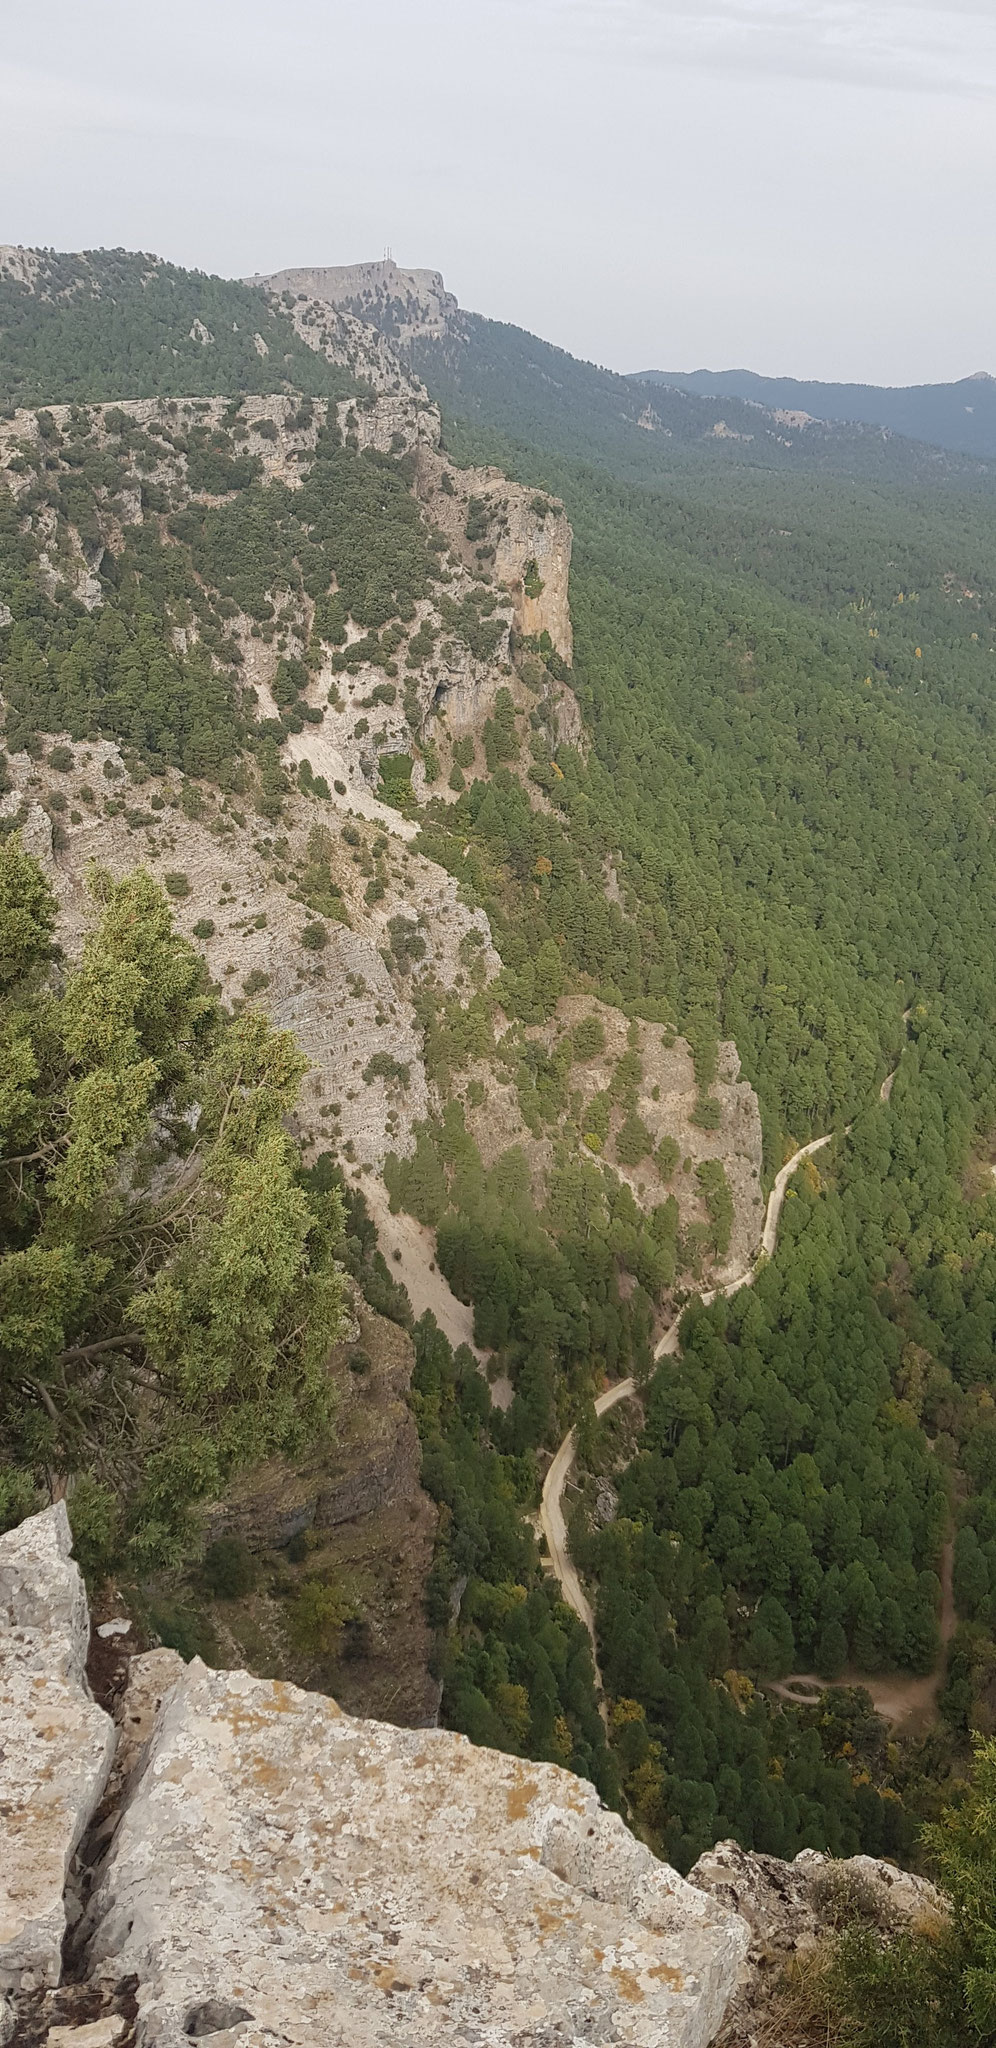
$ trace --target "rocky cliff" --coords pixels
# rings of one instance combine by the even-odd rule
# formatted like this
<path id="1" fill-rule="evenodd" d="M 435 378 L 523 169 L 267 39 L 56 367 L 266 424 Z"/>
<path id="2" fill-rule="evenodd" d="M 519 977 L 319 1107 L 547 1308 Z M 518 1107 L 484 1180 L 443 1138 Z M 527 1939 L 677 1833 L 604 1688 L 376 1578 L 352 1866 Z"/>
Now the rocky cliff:
<path id="1" fill-rule="evenodd" d="M 311 266 L 287 269 L 266 276 L 258 274 L 244 281 L 296 299 L 316 300 L 382 330 L 394 341 L 404 344 L 417 337 L 444 335 L 458 310 L 456 298 L 446 290 L 441 274 L 432 270 L 402 268 L 389 258 L 384 261 L 343 266 Z"/>
<path id="2" fill-rule="evenodd" d="M 13 2048 L 177 2048 L 193 2037 L 227 2048 L 393 2048 L 398 2041 L 478 2048 L 623 2048 L 709 2048 L 731 2010 L 746 2011 L 761 1952 L 788 1952 L 820 1926 L 814 1879 L 828 1867 L 811 1853 L 789 1867 L 724 1845 L 686 1881 L 651 1855 L 583 1782 L 556 1766 L 530 1764 L 443 1732 L 406 1731 L 346 1716 L 330 1698 L 158 1652 L 134 1659 L 114 1723 L 92 1700 L 82 1666 L 88 1615 L 62 1503 L 0 1539 L 0 1808 L 5 1818 L 5 1853 L 0 1865 L 0 2041 Z M 887 1894 L 894 1919 L 944 1908 L 930 1888 L 859 1858 L 865 1884 Z"/>

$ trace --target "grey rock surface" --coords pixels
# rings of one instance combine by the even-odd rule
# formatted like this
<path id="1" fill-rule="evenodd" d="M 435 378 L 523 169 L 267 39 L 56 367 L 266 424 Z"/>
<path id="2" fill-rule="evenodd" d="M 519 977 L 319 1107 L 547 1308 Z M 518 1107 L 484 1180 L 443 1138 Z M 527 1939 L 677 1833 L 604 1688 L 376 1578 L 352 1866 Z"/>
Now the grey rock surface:
<path id="1" fill-rule="evenodd" d="M 301 2048 L 372 2048 L 458 2043 L 464 2048 L 612 2048 L 706 2048 L 718 2029 L 748 1944 L 745 1923 L 662 1865 L 600 1803 L 592 1788 L 557 1767 L 525 1763 L 447 1733 L 401 1730 L 344 1716 L 331 1700 L 235 1672 L 213 1672 L 194 1661 L 169 1691 L 91 1908 L 91 1969 L 98 1979 L 138 1975 L 138 2048 L 178 2048 L 191 2034 L 210 2033 L 248 2048 L 275 2041 Z"/>
<path id="2" fill-rule="evenodd" d="M 64 1890 L 71 1859 L 104 1790 L 115 1744 L 113 1724 L 91 1698 L 84 1673 L 90 1626 L 82 1578 L 70 1555 L 71 1536 L 65 1504 L 61 1502 L 0 1537 L 0 1972 L 0 1991 L 23 1991 L 58 1983 L 65 1922 Z"/>

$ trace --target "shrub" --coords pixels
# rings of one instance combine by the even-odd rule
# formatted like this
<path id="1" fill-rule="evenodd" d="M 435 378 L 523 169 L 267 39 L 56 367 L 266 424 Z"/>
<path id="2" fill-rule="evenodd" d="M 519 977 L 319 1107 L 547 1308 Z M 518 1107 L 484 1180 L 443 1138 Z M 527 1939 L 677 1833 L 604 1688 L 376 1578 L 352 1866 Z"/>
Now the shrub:
<path id="1" fill-rule="evenodd" d="M 182 899 L 188 897 L 192 891 L 188 876 L 183 871 L 168 871 L 164 877 L 164 884 L 167 894 L 174 899 Z"/>
<path id="2" fill-rule="evenodd" d="M 210 918 L 201 918 L 193 925 L 193 935 L 200 939 L 207 939 L 214 935 L 216 928 L 214 920 Z"/>
<path id="3" fill-rule="evenodd" d="M 352 1612 L 352 1604 L 342 1590 L 316 1578 L 308 1581 L 302 1586 L 290 1608 L 288 1619 L 289 1632 L 295 1648 L 305 1655 L 329 1655 L 335 1650 L 345 1622 Z"/>
<path id="4" fill-rule="evenodd" d="M 669 1181 L 676 1168 L 680 1157 L 680 1149 L 675 1140 L 669 1136 L 665 1136 L 660 1142 L 655 1157 L 662 1180 Z"/>
<path id="5" fill-rule="evenodd" d="M 363 1072 L 363 1080 L 368 1084 L 378 1077 L 388 1082 L 397 1081 L 403 1088 L 408 1085 L 410 1078 L 410 1069 L 406 1064 L 398 1062 L 388 1051 L 380 1051 L 373 1055 Z"/>
<path id="6" fill-rule="evenodd" d="M 616 1152 L 620 1163 L 633 1167 L 651 1151 L 651 1140 L 650 1135 L 641 1119 L 635 1111 L 630 1111 L 624 1120 L 616 1140 Z"/>
<path id="7" fill-rule="evenodd" d="M 248 998 L 270 986 L 271 977 L 265 971 L 258 969 L 253 969 L 243 983 L 243 992 Z"/>
<path id="8" fill-rule="evenodd" d="M 244 1541 L 237 1537 L 222 1537 L 209 1545 L 203 1561 L 202 1572 L 208 1588 L 214 1597 L 225 1599 L 239 1598 L 251 1591 L 256 1579 L 255 1563 Z"/>
<path id="9" fill-rule="evenodd" d="M 75 758 L 71 750 L 68 746 L 60 744 L 50 749 L 48 757 L 49 766 L 60 773 L 68 773 L 75 767 Z"/>
<path id="10" fill-rule="evenodd" d="M 312 920 L 304 926 L 300 934 L 300 944 L 309 951 L 320 951 L 325 947 L 328 941 L 328 932 L 324 923 L 319 920 Z"/>
<path id="11" fill-rule="evenodd" d="M 709 1097 L 701 1097 L 692 1113 L 690 1119 L 697 1127 L 708 1130 L 714 1130 L 720 1127 L 722 1120 L 722 1109 L 718 1101 Z"/>
<path id="12" fill-rule="evenodd" d="M 582 1019 L 575 1028 L 571 1038 L 575 1060 L 587 1061 L 603 1053 L 605 1048 L 605 1035 L 604 1026 L 599 1016 L 591 1014 Z"/>

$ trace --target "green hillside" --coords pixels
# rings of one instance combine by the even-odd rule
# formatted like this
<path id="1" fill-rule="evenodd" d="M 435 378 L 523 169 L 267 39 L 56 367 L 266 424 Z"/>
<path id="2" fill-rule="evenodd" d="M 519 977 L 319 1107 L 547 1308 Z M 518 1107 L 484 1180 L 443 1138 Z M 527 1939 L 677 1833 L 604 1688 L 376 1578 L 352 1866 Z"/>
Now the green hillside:
<path id="1" fill-rule="evenodd" d="M 344 396 L 356 388 L 355 380 L 314 353 L 298 338 L 286 313 L 273 308 L 261 290 L 122 250 L 94 250 L 75 255 L 40 252 L 38 273 L 30 287 L 0 269 L 0 407 L 162 396 L 205 396 L 294 391 L 327 396 Z"/>
<path id="2" fill-rule="evenodd" d="M 580 360 L 518 328 L 461 311 L 443 338 L 421 338 L 412 345 L 412 363 L 447 413 L 480 429 L 499 432 L 569 459 L 596 463 L 633 479 L 661 479 L 690 470 L 712 472 L 764 468 L 789 474 L 810 472 L 919 486 L 965 483 L 990 493 L 994 485 L 990 465 L 904 438 L 915 429 L 898 426 L 887 439 L 875 425 L 815 422 L 803 431 L 788 426 L 763 405 L 747 402 L 753 394 L 724 391 L 624 377 Z"/>

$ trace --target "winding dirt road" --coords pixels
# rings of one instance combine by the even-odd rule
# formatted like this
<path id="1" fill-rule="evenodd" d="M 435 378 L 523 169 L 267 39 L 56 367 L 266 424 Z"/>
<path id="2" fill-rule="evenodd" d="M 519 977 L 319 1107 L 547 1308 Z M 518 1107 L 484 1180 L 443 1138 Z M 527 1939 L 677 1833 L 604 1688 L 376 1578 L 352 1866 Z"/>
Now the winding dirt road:
<path id="1" fill-rule="evenodd" d="M 552 1570 L 560 1584 L 563 1597 L 584 1624 L 590 1636 L 597 1682 L 601 1689 L 593 1613 L 568 1550 L 567 1530 L 563 1512 L 563 1492 L 576 1455 L 576 1432 L 573 1428 L 561 1443 L 551 1463 L 544 1482 L 539 1513 L 540 1528 L 546 1540 Z M 799 1165 L 831 1142 L 832 1134 L 824 1135 L 799 1148 L 779 1171 L 769 1195 L 758 1255 L 751 1267 L 718 1289 L 704 1291 L 700 1298 L 706 1307 L 721 1294 L 730 1297 L 753 1282 L 762 1264 L 773 1254 L 777 1241 L 779 1223 L 788 1185 Z M 595 1402 L 596 1417 L 637 1392 L 631 1376 L 607 1389 Z M 677 1353 L 681 1318 L 679 1314 L 662 1336 L 654 1353 L 655 1361 Z"/>
<path id="2" fill-rule="evenodd" d="M 551 1566 L 564 1598 L 585 1625 L 591 1640 L 597 1688 L 603 1690 L 598 1662 L 593 1612 L 569 1553 L 562 1495 L 576 1457 L 576 1431 L 572 1428 L 559 1447 L 545 1477 L 538 1520 L 547 1545 Z M 914 1719 L 925 1724 L 932 1716 L 943 1674 L 943 1664 L 928 1678 L 906 1680 L 897 1676 L 877 1678 L 847 1670 L 837 1684 L 860 1685 L 870 1694 L 877 1713 L 894 1724 Z M 704 1291 L 699 1298 L 706 1307 L 721 1294 L 730 1297 L 753 1283 L 763 1263 L 774 1254 L 782 1210 L 789 1183 L 801 1163 L 831 1143 L 833 1134 L 827 1134 L 799 1148 L 779 1171 L 769 1196 L 759 1252 L 753 1266 L 718 1289 Z M 781 1682 L 773 1682 L 767 1689 L 796 1704 L 812 1703 L 827 1686 L 815 1673 L 795 1673 Z M 943 1553 L 941 1635 L 944 1645 L 951 1639 L 956 1623 L 952 1584 L 953 1542 L 948 1542 Z M 595 1400 L 597 1417 L 637 1392 L 632 1376 L 610 1387 Z M 656 1361 L 679 1351 L 680 1314 L 661 1337 L 654 1354 Z M 888 1102 L 895 1069 L 881 1086 L 880 1101 Z"/>

